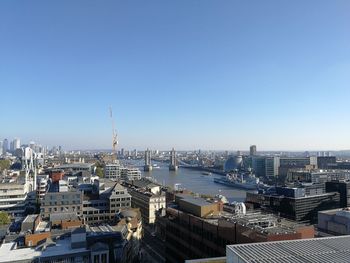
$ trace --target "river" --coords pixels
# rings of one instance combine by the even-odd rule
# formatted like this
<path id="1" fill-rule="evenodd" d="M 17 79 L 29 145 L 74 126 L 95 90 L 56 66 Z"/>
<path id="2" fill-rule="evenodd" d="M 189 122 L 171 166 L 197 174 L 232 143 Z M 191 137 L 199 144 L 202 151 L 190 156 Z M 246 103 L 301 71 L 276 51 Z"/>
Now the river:
<path id="1" fill-rule="evenodd" d="M 210 195 L 214 196 L 218 194 L 224 195 L 230 202 L 235 201 L 244 201 L 246 194 L 246 190 L 237 189 L 227 186 L 215 183 L 214 183 L 213 179 L 222 177 L 222 175 L 213 174 L 210 176 L 202 174 L 202 171 L 193 170 L 193 169 L 180 168 L 176 171 L 169 171 L 167 163 L 156 163 L 160 168 L 155 168 L 149 172 L 144 172 L 142 167 L 140 167 L 143 175 L 147 177 L 152 177 L 160 184 L 172 187 L 177 183 L 181 184 L 182 188 L 189 190 L 195 193 Z M 132 161 L 128 160 L 128 165 L 132 164 Z"/>

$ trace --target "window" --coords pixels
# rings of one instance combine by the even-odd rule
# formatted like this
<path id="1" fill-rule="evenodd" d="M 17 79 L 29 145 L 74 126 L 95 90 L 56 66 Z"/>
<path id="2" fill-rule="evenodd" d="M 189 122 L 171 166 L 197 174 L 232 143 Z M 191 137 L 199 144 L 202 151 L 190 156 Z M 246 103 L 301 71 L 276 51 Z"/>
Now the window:
<path id="1" fill-rule="evenodd" d="M 103 253 L 105 254 L 101 254 L 101 263 L 107 263 L 107 254 Z"/>

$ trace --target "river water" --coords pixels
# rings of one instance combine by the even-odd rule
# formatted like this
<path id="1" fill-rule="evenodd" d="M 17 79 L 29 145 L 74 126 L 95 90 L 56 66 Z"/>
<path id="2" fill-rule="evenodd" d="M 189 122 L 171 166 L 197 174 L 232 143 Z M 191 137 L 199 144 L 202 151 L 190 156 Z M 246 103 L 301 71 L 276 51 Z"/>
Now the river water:
<path id="1" fill-rule="evenodd" d="M 169 171 L 167 164 L 163 163 L 156 163 L 160 168 L 155 168 L 149 172 L 144 172 L 142 166 L 140 168 L 142 172 L 143 176 L 147 176 L 152 177 L 160 184 L 172 187 L 177 183 L 180 183 L 182 188 L 189 190 L 195 193 L 211 195 L 214 196 L 218 194 L 224 195 L 230 202 L 235 201 L 244 201 L 246 194 L 246 190 L 237 189 L 227 186 L 215 183 L 214 183 L 213 179 L 222 177 L 224 175 L 218 175 L 213 173 L 211 176 L 203 175 L 201 171 L 183 168 L 180 167 L 177 171 Z M 131 164 L 128 159 L 128 164 Z"/>

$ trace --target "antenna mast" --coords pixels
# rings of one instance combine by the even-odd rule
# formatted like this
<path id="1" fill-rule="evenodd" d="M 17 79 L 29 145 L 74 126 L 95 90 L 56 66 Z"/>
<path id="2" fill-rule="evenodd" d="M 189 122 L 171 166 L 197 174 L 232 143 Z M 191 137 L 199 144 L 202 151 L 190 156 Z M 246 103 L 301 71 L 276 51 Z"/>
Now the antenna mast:
<path id="1" fill-rule="evenodd" d="M 112 123 L 112 147 L 113 151 L 112 156 L 112 161 L 114 162 L 116 159 L 116 148 L 118 144 L 117 135 L 115 127 L 115 125 L 113 117 L 112 107 L 109 108 L 110 112 L 110 116 Z"/>

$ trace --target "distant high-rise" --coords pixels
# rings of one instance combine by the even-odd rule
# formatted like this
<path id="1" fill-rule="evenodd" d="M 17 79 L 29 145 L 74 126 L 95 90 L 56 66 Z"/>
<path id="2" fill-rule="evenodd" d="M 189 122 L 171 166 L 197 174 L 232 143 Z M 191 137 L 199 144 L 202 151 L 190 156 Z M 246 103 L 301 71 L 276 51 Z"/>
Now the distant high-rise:
<path id="1" fill-rule="evenodd" d="M 250 156 L 255 156 L 257 153 L 257 149 L 256 145 L 252 145 L 251 147 L 250 145 Z"/>
<path id="2" fill-rule="evenodd" d="M 145 160 L 144 171 L 150 171 L 152 170 L 151 159 L 151 152 L 148 148 L 145 152 L 144 156 Z"/>
<path id="3" fill-rule="evenodd" d="M 9 144 L 8 139 L 4 139 L 3 144 L 3 148 L 2 146 L 3 152 L 3 154 L 7 154 L 5 153 L 8 152 L 9 148 Z"/>
<path id="4" fill-rule="evenodd" d="M 13 154 L 16 150 L 17 149 L 21 148 L 20 147 L 20 140 L 17 138 L 15 138 L 12 142 L 11 140 L 10 146 L 10 150 Z"/>
<path id="5" fill-rule="evenodd" d="M 0 141 L 0 157 L 3 153 L 3 141 Z"/>
<path id="6" fill-rule="evenodd" d="M 35 150 L 35 142 L 34 141 L 30 141 L 29 143 L 29 147 L 33 150 Z"/>
<path id="7" fill-rule="evenodd" d="M 170 159 L 169 170 L 173 171 L 177 170 L 178 166 L 177 167 L 176 152 L 174 148 L 173 148 L 170 154 Z"/>

